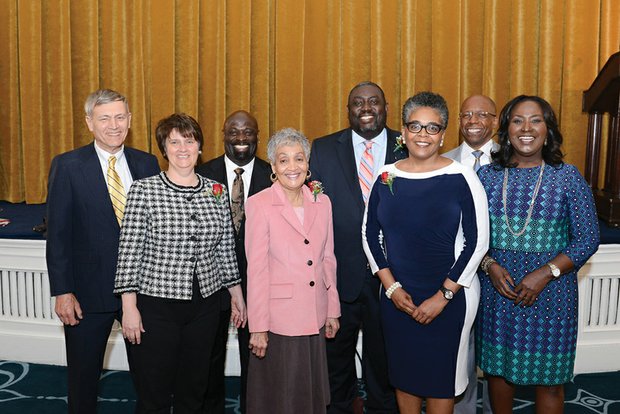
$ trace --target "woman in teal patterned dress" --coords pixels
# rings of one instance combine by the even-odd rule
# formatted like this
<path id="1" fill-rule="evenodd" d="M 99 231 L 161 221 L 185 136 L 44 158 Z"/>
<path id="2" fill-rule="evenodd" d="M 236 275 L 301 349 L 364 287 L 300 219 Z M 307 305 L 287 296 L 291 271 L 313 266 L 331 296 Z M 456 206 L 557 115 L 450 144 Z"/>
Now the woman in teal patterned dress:
<path id="1" fill-rule="evenodd" d="M 562 136 L 558 128 L 556 117 L 549 103 L 540 97 L 522 95 L 511 100 L 501 111 L 499 133 L 500 150 L 493 155 L 494 162 L 480 169 L 479 176 L 488 196 L 491 231 L 490 248 L 481 265 L 481 296 L 476 330 L 478 364 L 487 376 L 492 407 L 495 414 L 511 413 L 515 385 L 536 385 L 536 411 L 542 413 L 562 413 L 564 394 L 563 385 L 572 379 L 577 337 L 577 271 L 599 247 L 599 228 L 591 190 L 575 166 L 562 163 Z"/>

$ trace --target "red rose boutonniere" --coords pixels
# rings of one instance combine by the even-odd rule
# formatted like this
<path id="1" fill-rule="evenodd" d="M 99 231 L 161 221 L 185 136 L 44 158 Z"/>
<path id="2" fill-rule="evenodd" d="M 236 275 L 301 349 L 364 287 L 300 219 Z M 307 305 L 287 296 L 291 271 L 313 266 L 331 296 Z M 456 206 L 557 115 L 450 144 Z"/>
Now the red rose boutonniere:
<path id="1" fill-rule="evenodd" d="M 391 193 L 394 194 L 393 189 L 393 183 L 395 176 L 394 174 L 386 171 L 385 171 L 381 173 L 380 178 L 382 184 L 387 185 Z"/>
<path id="2" fill-rule="evenodd" d="M 223 185 L 219 183 L 213 183 L 210 190 L 207 190 L 206 194 L 211 195 L 219 202 L 222 198 L 225 193 Z"/>
<path id="3" fill-rule="evenodd" d="M 405 150 L 405 146 L 404 139 L 402 135 L 401 135 L 397 137 L 396 138 L 396 143 L 393 152 L 397 152 Z"/>
<path id="4" fill-rule="evenodd" d="M 307 184 L 310 190 L 314 197 L 314 198 L 315 203 L 317 201 L 317 197 L 319 194 L 323 194 L 323 186 L 321 182 L 317 180 L 313 180 L 315 181 L 311 181 Z"/>

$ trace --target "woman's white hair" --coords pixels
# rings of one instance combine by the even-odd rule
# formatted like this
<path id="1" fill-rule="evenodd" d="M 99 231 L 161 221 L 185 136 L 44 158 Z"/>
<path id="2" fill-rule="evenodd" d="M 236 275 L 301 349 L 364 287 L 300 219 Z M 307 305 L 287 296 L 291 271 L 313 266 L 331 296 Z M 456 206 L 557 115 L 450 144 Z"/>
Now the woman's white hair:
<path id="1" fill-rule="evenodd" d="M 270 137 L 267 148 L 267 156 L 271 164 L 275 164 L 276 149 L 280 146 L 285 145 L 292 145 L 297 144 L 301 145 L 307 160 L 309 160 L 310 154 L 310 144 L 307 138 L 298 130 L 291 128 L 285 128 L 276 132 Z"/>

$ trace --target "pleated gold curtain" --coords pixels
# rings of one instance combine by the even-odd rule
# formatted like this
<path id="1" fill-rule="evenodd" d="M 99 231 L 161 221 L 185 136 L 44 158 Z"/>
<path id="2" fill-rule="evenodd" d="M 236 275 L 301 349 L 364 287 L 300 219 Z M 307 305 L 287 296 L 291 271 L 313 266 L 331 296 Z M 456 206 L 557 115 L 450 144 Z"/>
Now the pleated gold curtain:
<path id="1" fill-rule="evenodd" d="M 400 106 L 409 95 L 426 89 L 441 93 L 449 101 L 451 117 L 445 149 L 458 145 L 457 113 L 461 100 L 473 93 L 484 93 L 494 98 L 500 107 L 513 96 L 524 93 L 540 95 L 549 100 L 557 112 L 565 138 L 566 160 L 583 170 L 587 118 L 581 111 L 581 97 L 609 56 L 620 49 L 620 2 L 613 0 L 209 0 L 0 0 L 0 115 L 5 124 L 0 133 L 0 199 L 36 203 L 45 201 L 48 168 L 54 156 L 92 141 L 84 122 L 83 103 L 88 93 L 99 88 L 114 88 L 129 97 L 133 120 L 128 144 L 159 155 L 153 136 L 156 121 L 175 111 L 187 112 L 200 120 L 206 140 L 203 161 L 223 153 L 221 126 L 228 112 L 245 108 L 255 114 L 260 126 L 259 154 L 264 155 L 269 134 L 286 125 L 301 129 L 310 139 L 347 126 L 346 97 L 353 84 L 370 79 L 383 86 L 389 103 L 388 124 L 393 128 L 400 128 Z"/>

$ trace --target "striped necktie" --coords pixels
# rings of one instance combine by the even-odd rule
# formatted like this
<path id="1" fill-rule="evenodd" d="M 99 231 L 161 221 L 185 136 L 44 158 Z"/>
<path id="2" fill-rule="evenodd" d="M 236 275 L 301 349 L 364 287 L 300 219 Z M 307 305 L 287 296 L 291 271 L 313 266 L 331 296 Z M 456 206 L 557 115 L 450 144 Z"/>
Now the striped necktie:
<path id="1" fill-rule="evenodd" d="M 366 148 L 361 157 L 359 166 L 358 175 L 363 197 L 365 203 L 367 203 L 372 185 L 373 180 L 374 162 L 373 156 L 371 150 L 371 148 L 374 143 L 368 140 L 364 142 Z"/>
<path id="2" fill-rule="evenodd" d="M 474 171 L 476 172 L 480 169 L 481 165 L 480 160 L 481 156 L 484 154 L 483 151 L 479 150 L 474 150 L 473 152 L 472 150 L 472 154 L 475 158 L 475 161 L 473 167 Z"/>
<path id="3" fill-rule="evenodd" d="M 124 213 L 126 200 L 126 196 L 121 179 L 115 168 L 116 160 L 116 156 L 110 156 L 107 174 L 107 179 L 108 189 L 115 214 L 120 226 Z"/>

